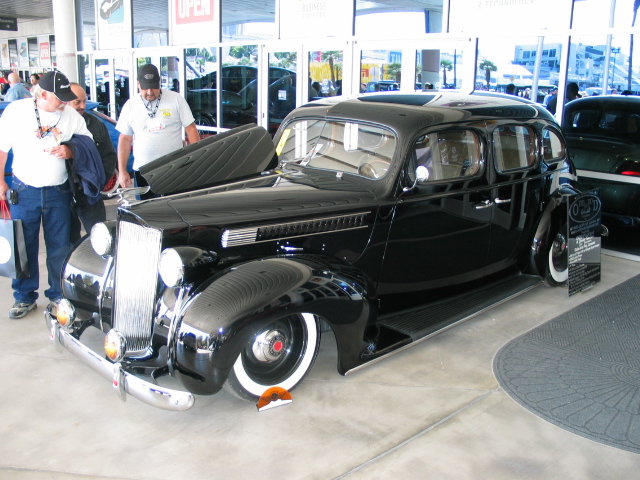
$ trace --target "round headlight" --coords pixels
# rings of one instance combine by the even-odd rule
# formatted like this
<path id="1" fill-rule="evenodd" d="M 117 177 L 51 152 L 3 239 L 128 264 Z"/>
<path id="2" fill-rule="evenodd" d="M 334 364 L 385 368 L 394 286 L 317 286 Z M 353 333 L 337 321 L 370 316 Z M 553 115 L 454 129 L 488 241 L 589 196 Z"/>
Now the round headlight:
<path id="1" fill-rule="evenodd" d="M 114 239 L 108 226 L 104 223 L 97 223 L 92 227 L 90 237 L 91 243 L 94 250 L 97 254 L 103 256 L 112 254 L 113 252 Z"/>
<path id="2" fill-rule="evenodd" d="M 174 287 L 180 284 L 183 278 L 184 272 L 184 265 L 180 255 L 174 248 L 167 248 L 162 252 L 159 263 L 159 273 L 164 284 L 168 287 Z"/>
<path id="3" fill-rule="evenodd" d="M 111 361 L 115 362 L 119 362 L 124 356 L 126 352 L 126 340 L 122 334 L 116 330 L 112 329 L 105 336 L 104 344 L 105 352 L 107 356 Z"/>

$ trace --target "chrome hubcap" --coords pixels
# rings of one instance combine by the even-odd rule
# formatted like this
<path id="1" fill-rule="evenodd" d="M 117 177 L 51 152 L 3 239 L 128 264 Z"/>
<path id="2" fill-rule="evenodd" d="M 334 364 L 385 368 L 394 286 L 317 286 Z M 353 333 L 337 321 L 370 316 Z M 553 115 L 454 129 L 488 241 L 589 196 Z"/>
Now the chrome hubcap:
<path id="1" fill-rule="evenodd" d="M 286 350 L 287 346 L 287 339 L 279 330 L 269 330 L 258 335 L 255 340 L 252 347 L 253 354 L 256 359 L 261 362 L 270 363 L 274 362 L 279 359 Z"/>

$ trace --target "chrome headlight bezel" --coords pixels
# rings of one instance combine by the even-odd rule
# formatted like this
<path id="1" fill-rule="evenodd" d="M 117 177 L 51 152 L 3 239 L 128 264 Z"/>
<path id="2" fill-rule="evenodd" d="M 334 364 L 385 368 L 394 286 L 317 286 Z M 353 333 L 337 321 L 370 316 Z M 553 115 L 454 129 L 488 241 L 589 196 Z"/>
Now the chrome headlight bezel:
<path id="1" fill-rule="evenodd" d="M 94 225 L 91 230 L 90 239 L 92 247 L 95 253 L 101 256 L 110 256 L 114 254 L 115 238 L 115 226 L 111 224 L 115 222 L 101 222 Z"/>
<path id="2" fill-rule="evenodd" d="M 158 269 L 159 274 L 164 284 L 170 288 L 180 285 L 184 277 L 184 272 L 185 266 L 179 252 L 173 248 L 166 248 L 161 254 Z"/>

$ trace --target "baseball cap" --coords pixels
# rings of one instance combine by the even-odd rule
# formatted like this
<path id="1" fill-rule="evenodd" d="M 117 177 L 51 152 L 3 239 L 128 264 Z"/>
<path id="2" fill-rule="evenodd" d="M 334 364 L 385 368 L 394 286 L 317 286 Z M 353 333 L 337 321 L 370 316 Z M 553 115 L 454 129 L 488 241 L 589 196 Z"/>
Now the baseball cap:
<path id="1" fill-rule="evenodd" d="M 140 88 L 144 90 L 149 89 L 160 89 L 160 77 L 157 69 L 154 65 L 150 64 L 145 64 L 138 69 L 138 81 L 140 85 Z"/>
<path id="2" fill-rule="evenodd" d="M 38 85 L 44 90 L 55 94 L 62 102 L 69 102 L 76 99 L 77 97 L 72 91 L 70 87 L 70 83 L 67 77 L 59 71 L 51 71 L 46 73 L 42 76 Z"/>

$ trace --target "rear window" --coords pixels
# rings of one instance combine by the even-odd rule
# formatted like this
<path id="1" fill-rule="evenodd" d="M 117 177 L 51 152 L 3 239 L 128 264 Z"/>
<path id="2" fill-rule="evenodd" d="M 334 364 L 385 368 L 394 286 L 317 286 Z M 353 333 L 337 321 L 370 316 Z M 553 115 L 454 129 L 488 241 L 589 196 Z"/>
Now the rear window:
<path id="1" fill-rule="evenodd" d="M 516 125 L 497 127 L 493 133 L 493 141 L 494 157 L 496 160 L 496 168 L 502 172 L 529 168 L 534 165 L 535 159 L 535 136 L 533 130 L 526 126 Z"/>
<path id="2" fill-rule="evenodd" d="M 546 163 L 552 163 L 560 161 L 564 159 L 566 155 L 565 144 L 561 136 L 552 130 L 547 128 L 543 130 L 542 142 L 543 144 L 543 158 Z"/>

